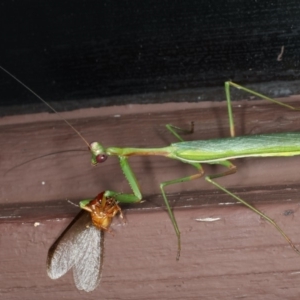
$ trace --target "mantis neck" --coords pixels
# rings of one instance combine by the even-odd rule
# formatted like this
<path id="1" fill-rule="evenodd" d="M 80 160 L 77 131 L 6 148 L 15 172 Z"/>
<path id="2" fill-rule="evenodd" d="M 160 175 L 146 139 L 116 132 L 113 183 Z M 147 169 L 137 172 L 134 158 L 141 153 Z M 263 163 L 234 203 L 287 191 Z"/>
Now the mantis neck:
<path id="1" fill-rule="evenodd" d="M 153 156 L 161 156 L 170 157 L 172 152 L 172 146 L 168 146 L 170 147 L 156 148 L 126 148 L 110 147 L 106 149 L 106 154 L 112 156 L 112 155 L 121 156 Z"/>

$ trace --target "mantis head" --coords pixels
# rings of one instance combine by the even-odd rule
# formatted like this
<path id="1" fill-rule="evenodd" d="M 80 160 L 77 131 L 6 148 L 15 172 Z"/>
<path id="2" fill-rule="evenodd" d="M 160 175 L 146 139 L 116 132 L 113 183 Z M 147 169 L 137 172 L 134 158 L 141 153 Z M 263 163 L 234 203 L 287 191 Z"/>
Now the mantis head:
<path id="1" fill-rule="evenodd" d="M 92 165 L 96 165 L 103 162 L 107 159 L 108 156 L 106 152 L 104 147 L 99 143 L 98 142 L 94 142 L 90 144 L 89 147 L 90 150 L 92 155 L 91 161 Z"/>

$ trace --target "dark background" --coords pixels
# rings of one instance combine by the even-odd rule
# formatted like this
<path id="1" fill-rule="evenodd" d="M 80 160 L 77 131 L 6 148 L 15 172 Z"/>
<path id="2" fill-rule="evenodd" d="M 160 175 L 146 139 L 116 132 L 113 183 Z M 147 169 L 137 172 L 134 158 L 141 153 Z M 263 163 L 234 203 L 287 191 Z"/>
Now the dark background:
<path id="1" fill-rule="evenodd" d="M 0 34 L 1 38 L 0 55 L 0 65 L 7 69 L 49 102 L 61 102 L 52 104 L 60 110 L 72 109 L 77 107 L 98 106 L 139 102 L 219 100 L 224 98 L 224 93 L 214 93 L 216 86 L 221 91 L 224 80 L 232 80 L 242 84 L 259 83 L 264 92 L 272 96 L 281 96 L 299 93 L 300 23 L 300 5 L 298 0 L 290 1 L 201 1 L 197 0 L 183 1 L 170 0 L 90 1 L 0 1 Z M 1 115 L 46 109 L 35 97 L 1 71 L 0 76 L 0 93 Z M 183 91 L 191 92 L 192 96 L 187 98 L 185 93 L 174 98 L 160 96 L 170 92 Z M 276 60 L 283 45 L 284 51 L 281 61 Z"/>

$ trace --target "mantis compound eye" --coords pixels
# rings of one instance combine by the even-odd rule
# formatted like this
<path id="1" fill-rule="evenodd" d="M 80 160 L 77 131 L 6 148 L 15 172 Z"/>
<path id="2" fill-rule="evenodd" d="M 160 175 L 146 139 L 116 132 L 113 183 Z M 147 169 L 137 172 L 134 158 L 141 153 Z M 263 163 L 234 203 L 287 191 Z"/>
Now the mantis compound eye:
<path id="1" fill-rule="evenodd" d="M 106 160 L 108 156 L 105 154 L 100 154 L 96 156 L 96 159 L 97 163 L 101 163 L 105 161 L 106 161 Z"/>

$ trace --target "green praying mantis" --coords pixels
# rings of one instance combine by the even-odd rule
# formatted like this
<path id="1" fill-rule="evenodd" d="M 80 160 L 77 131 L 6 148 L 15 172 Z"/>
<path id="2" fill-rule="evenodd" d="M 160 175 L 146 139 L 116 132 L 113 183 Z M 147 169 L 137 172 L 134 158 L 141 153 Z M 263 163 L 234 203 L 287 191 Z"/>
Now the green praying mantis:
<path id="1" fill-rule="evenodd" d="M 165 187 L 173 184 L 195 180 L 205 175 L 201 164 L 218 164 L 228 169 L 223 172 L 205 176 L 205 180 L 246 206 L 267 221 L 276 228 L 298 254 L 300 254 L 300 252 L 285 233 L 275 221 L 251 205 L 216 182 L 214 179 L 233 174 L 237 171 L 236 167 L 230 160 L 239 158 L 254 157 L 289 156 L 300 155 L 300 133 L 263 134 L 247 136 L 235 137 L 234 123 L 232 111 L 230 92 L 230 87 L 234 87 L 245 91 L 256 96 L 294 110 L 298 109 L 241 86 L 232 82 L 225 82 L 225 89 L 229 119 L 230 132 L 231 137 L 207 140 L 193 141 L 185 142 L 175 130 L 182 130 L 170 124 L 166 125 L 167 129 L 181 142 L 174 143 L 169 146 L 161 148 L 128 148 L 110 147 L 106 148 L 97 142 L 93 142 L 89 146 L 92 156 L 91 162 L 94 165 L 105 162 L 109 156 L 118 156 L 120 162 L 120 166 L 134 194 L 122 194 L 111 191 L 106 191 L 105 197 L 113 197 L 120 202 L 138 202 L 143 198 L 135 175 L 128 161 L 131 156 L 162 156 L 180 161 L 189 164 L 196 169 L 196 173 L 192 175 L 167 181 L 160 183 L 160 189 L 172 223 L 177 237 L 178 246 L 176 259 L 179 259 L 181 250 L 180 231 L 166 195 Z"/>
<path id="2" fill-rule="evenodd" d="M 205 175 L 201 164 L 219 164 L 227 169 L 220 173 L 204 176 L 205 180 L 213 185 L 250 209 L 274 226 L 296 252 L 300 255 L 300 252 L 285 233 L 275 221 L 215 181 L 218 178 L 233 174 L 237 171 L 236 166 L 229 160 L 240 158 L 254 157 L 289 156 L 300 155 L 300 133 L 263 134 L 257 135 L 235 137 L 234 122 L 231 105 L 230 87 L 240 89 L 255 96 L 294 110 L 298 109 L 236 84 L 229 81 L 225 83 L 225 89 L 231 137 L 207 140 L 193 141 L 185 142 L 177 131 L 181 129 L 169 124 L 165 127 L 180 141 L 167 147 L 157 148 L 132 148 L 110 147 L 106 148 L 99 142 L 88 143 L 84 138 L 67 120 L 63 119 L 83 140 L 87 144 L 92 156 L 91 161 L 93 165 L 104 163 L 109 156 L 117 156 L 120 162 L 120 166 L 132 190 L 132 194 L 126 194 L 108 190 L 104 192 L 104 197 L 108 198 L 112 198 L 121 203 L 136 203 L 142 201 L 142 194 L 136 177 L 129 163 L 130 156 L 162 156 L 183 162 L 190 165 L 197 170 L 195 173 L 189 176 L 166 181 L 160 183 L 160 188 L 166 207 L 177 237 L 177 254 L 176 259 L 179 260 L 181 248 L 180 231 L 166 195 L 165 188 L 170 185 L 193 180 L 198 179 Z M 56 113 L 58 112 L 53 108 L 44 100 L 14 76 L 0 66 L 0 68 L 16 80 L 37 97 Z M 83 209 L 86 204 L 83 202 L 80 204 Z"/>

